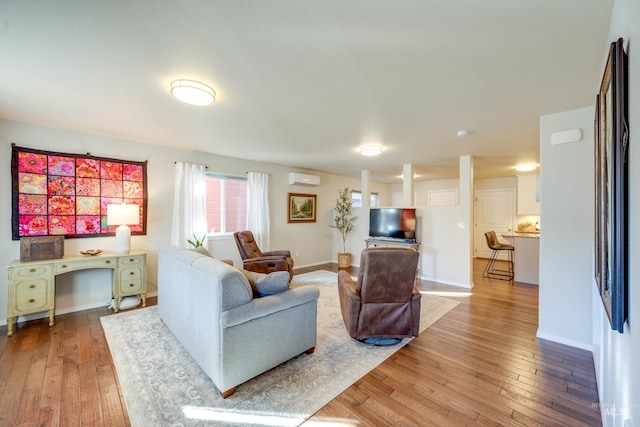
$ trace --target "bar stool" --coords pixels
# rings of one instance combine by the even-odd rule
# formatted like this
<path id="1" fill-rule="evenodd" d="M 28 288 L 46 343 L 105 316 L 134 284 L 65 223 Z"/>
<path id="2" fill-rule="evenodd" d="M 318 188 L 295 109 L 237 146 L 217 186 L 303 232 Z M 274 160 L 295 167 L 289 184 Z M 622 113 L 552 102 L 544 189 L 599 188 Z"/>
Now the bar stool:
<path id="1" fill-rule="evenodd" d="M 492 249 L 492 254 L 483 272 L 483 278 L 492 278 L 502 280 L 512 281 L 514 277 L 513 260 L 514 246 L 510 244 L 500 243 L 497 238 L 495 231 L 490 231 L 485 233 L 485 237 L 489 248 Z M 502 251 L 507 251 L 508 257 L 506 270 L 497 268 L 495 264 L 499 254 Z"/>

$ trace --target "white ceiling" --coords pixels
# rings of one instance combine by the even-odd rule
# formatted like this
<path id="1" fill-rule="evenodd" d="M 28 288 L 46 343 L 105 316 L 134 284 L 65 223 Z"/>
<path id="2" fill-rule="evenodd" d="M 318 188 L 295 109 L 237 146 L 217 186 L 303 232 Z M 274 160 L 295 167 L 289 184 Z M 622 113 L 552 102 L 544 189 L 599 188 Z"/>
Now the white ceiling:
<path id="1" fill-rule="evenodd" d="M 399 182 L 403 164 L 413 163 L 419 180 L 458 177 L 459 155 L 475 155 L 475 177 L 513 176 L 516 162 L 539 161 L 539 116 L 593 105 L 602 70 L 613 0 L 436 0 L 200 1 L 144 0 L 119 1 L 1 0 L 0 5 L 0 118 L 126 139 L 357 177 L 367 168 L 375 181 Z M 180 78 L 195 79 L 211 85 L 217 93 L 216 103 L 204 108 L 178 102 L 168 94 L 171 80 Z M 365 158 L 358 154 L 358 146 L 377 142 L 385 148 L 381 157 Z M 455 136 L 461 128 L 470 131 L 466 139 Z"/>

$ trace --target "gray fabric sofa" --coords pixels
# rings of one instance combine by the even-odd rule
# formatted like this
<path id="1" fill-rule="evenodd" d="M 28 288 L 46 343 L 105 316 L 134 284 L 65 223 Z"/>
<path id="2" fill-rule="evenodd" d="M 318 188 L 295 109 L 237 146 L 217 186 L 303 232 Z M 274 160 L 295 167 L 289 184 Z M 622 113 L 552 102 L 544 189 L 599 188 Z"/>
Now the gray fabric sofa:
<path id="1" fill-rule="evenodd" d="M 158 251 L 158 308 L 160 317 L 213 382 L 224 398 L 230 396 L 238 385 L 302 353 L 312 354 L 316 344 L 317 300 L 320 292 L 316 287 L 310 286 L 287 290 L 273 295 L 254 298 L 250 283 L 241 271 L 220 261 L 189 249 L 166 246 Z"/>

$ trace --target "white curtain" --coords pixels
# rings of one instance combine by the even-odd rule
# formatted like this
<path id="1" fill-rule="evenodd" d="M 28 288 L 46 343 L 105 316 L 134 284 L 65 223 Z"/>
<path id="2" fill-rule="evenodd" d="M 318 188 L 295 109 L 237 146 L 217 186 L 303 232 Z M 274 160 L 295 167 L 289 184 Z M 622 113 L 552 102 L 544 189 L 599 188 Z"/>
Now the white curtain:
<path id="1" fill-rule="evenodd" d="M 253 234 L 256 242 L 262 251 L 268 251 L 270 248 L 270 225 L 269 202 L 269 175 L 265 173 L 252 172 L 248 172 L 247 181 L 247 227 Z"/>
<path id="2" fill-rule="evenodd" d="M 176 162 L 174 186 L 174 200 L 171 244 L 180 247 L 189 247 L 187 239 L 193 239 L 194 234 L 199 239 L 203 237 L 207 232 L 206 215 L 206 193 L 205 166 L 181 162 Z"/>

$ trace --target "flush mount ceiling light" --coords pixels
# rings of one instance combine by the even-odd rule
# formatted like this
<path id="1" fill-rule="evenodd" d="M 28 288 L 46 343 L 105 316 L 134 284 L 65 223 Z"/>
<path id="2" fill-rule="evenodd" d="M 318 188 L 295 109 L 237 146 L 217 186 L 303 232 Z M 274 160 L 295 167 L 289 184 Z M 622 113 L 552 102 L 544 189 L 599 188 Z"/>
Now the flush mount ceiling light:
<path id="1" fill-rule="evenodd" d="M 382 150 L 382 146 L 378 145 L 368 145 L 360 148 L 360 154 L 366 156 L 376 156 L 381 154 Z"/>
<path id="2" fill-rule="evenodd" d="M 215 101 L 215 91 L 210 87 L 205 84 L 196 81 L 188 80 L 176 80 L 171 83 L 171 94 L 177 99 L 183 102 L 194 105 L 209 105 Z"/>
<path id="3" fill-rule="evenodd" d="M 458 137 L 463 138 L 469 135 L 469 131 L 463 129 L 458 131 L 457 134 Z"/>
<path id="4" fill-rule="evenodd" d="M 516 165 L 516 170 L 520 172 L 526 172 L 531 171 L 536 169 L 537 165 L 536 163 L 522 163 L 524 164 L 520 164 Z"/>

